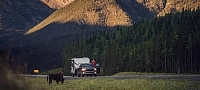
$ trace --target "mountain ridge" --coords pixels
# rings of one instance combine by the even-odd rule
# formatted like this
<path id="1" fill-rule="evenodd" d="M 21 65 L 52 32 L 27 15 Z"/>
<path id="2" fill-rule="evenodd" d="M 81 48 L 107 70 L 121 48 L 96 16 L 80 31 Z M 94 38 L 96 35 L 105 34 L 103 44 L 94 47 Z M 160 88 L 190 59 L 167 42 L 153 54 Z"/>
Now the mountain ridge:
<path id="1" fill-rule="evenodd" d="M 72 21 L 76 22 L 80 24 L 87 24 L 91 25 L 98 24 L 96 25 L 115 26 L 121 25 L 126 26 L 131 25 L 133 22 L 138 21 L 145 19 L 151 19 L 156 16 L 163 16 L 168 13 L 170 13 L 181 12 L 183 8 L 187 8 L 196 9 L 200 4 L 200 2 L 196 1 L 182 0 L 173 1 L 169 0 L 160 0 L 156 1 L 152 0 L 151 1 L 139 0 L 125 0 L 127 1 L 119 0 L 96 0 L 88 1 L 74 0 L 73 0 L 67 2 L 70 2 L 70 5 L 66 4 L 67 5 L 62 5 L 61 9 L 59 9 L 47 18 L 37 25 L 29 30 L 29 31 L 24 34 L 27 35 L 43 28 L 49 24 L 53 22 L 64 23 L 68 21 Z M 114 10 L 109 10 L 107 11 L 112 12 L 115 14 L 110 13 L 100 13 L 103 11 L 101 11 L 102 7 L 98 8 L 100 7 L 98 6 L 100 3 L 104 3 L 106 2 L 110 2 L 116 4 L 116 7 L 113 8 L 111 5 L 106 5 L 109 7 L 105 7 L 108 9 L 109 8 Z M 117 18 L 121 15 L 116 16 L 116 18 L 114 18 L 118 20 L 110 19 L 110 18 L 115 17 L 116 13 L 116 12 L 120 11 L 120 8 L 121 8 L 122 13 L 123 12 L 127 14 L 122 17 L 126 17 L 130 19 L 121 19 Z M 85 8 L 89 7 L 94 9 L 99 8 L 100 12 L 91 9 L 91 11 L 87 10 L 82 10 Z M 80 6 L 82 7 L 78 9 L 73 9 L 75 8 L 79 5 L 74 5 L 74 1 L 75 3 L 77 2 L 80 3 Z M 111 24 L 124 20 L 124 24 Z M 104 15 L 105 20 L 103 20 L 100 16 L 100 14 L 103 16 Z M 102 19 L 101 24 L 98 23 L 101 22 L 97 20 Z M 84 2 L 94 2 L 88 4 Z M 187 5 L 180 6 L 180 4 L 184 4 L 183 3 Z M 109 14 L 113 14 L 111 16 L 109 19 Z M 61 0 L 60 3 L 61 4 L 64 2 Z M 71 15 L 67 15 L 68 11 Z M 56 3 L 59 3 L 59 0 L 57 0 Z M 89 18 L 84 18 L 87 17 L 91 17 L 91 19 Z M 87 5 L 81 4 L 81 3 L 84 3 Z M 61 15 L 59 15 L 55 13 L 59 13 Z M 66 17 L 62 17 L 63 14 Z M 86 14 L 85 17 L 82 15 Z M 51 20 L 52 17 L 56 17 L 52 19 Z M 195 5 L 190 5 L 190 4 L 194 4 Z M 73 13 L 73 12 L 77 12 L 78 13 Z M 93 6 L 96 5 L 97 5 L 97 6 Z M 119 7 L 119 8 L 115 8 L 118 7 Z"/>
<path id="2" fill-rule="evenodd" d="M 93 0 L 87 1 L 89 0 L 77 0 L 72 3 L 71 3 L 69 7 L 67 6 L 54 12 L 53 14 L 37 25 L 24 34 L 27 35 L 40 29 L 51 23 L 56 22 L 61 23 L 65 23 L 69 21 L 73 21 L 78 23 L 80 24 L 99 25 L 111 26 L 124 25 L 131 25 L 131 21 L 129 17 L 127 16 L 125 12 L 123 12 L 116 4 L 115 6 L 116 2 L 113 1 L 115 0 L 99 0 L 97 1 Z M 78 6 L 78 5 L 83 7 L 77 8 L 75 7 Z M 114 21 L 115 18 L 116 20 L 117 18 L 118 22 Z M 67 11 L 71 14 L 66 13 L 64 12 Z M 97 6 L 92 6 L 95 5 Z M 84 2 L 86 3 L 83 3 Z"/>

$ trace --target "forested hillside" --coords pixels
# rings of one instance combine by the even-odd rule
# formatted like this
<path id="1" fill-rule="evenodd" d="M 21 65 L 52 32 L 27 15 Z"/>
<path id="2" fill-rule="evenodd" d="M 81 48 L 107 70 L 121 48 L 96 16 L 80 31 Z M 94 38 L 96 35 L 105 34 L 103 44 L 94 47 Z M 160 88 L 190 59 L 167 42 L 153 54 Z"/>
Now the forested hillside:
<path id="1" fill-rule="evenodd" d="M 34 26 L 38 23 L 40 22 L 48 16 L 54 11 L 39 0 L 0 0 L 0 48 L 1 50 L 7 48 L 8 44 L 11 46 L 15 44 L 9 44 L 12 42 L 17 40 L 30 28 Z"/>
<path id="2" fill-rule="evenodd" d="M 195 11 L 184 11 L 181 13 L 172 14 L 168 14 L 163 17 L 158 17 L 150 21 L 144 20 L 131 26 L 127 27 L 118 27 L 117 31 L 113 32 L 114 33 L 109 33 L 105 31 L 100 34 L 96 36 L 92 36 L 84 39 L 77 40 L 73 42 L 66 46 L 65 51 L 65 61 L 63 69 L 66 75 L 70 73 L 70 59 L 77 56 L 85 56 L 96 59 L 98 64 L 99 62 L 101 66 L 101 75 L 110 75 L 114 74 L 118 72 L 128 71 L 141 72 L 154 72 L 177 73 L 199 73 L 200 71 L 200 25 L 200 11 L 199 9 Z"/>

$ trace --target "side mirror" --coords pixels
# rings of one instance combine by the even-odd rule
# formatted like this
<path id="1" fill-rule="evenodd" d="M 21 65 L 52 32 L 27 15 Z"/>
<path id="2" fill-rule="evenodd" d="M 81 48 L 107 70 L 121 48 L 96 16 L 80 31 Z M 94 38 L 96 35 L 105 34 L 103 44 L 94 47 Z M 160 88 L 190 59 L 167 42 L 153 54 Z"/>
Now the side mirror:
<path id="1" fill-rule="evenodd" d="M 99 67 L 101 65 L 97 64 L 96 63 L 96 67 Z"/>

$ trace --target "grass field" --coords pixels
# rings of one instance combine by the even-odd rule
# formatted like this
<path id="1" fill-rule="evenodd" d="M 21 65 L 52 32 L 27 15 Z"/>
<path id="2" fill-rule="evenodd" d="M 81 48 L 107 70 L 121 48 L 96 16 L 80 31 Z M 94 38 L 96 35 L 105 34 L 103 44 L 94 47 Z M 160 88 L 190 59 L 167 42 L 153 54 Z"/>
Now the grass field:
<path id="1" fill-rule="evenodd" d="M 28 77 L 24 77 L 19 75 L 7 74 L 8 73 L 0 64 L 0 72 L 1 70 L 0 77 L 0 90 L 200 90 L 200 80 L 198 79 L 172 79 L 139 79 L 141 78 L 133 79 L 122 79 L 102 78 L 87 77 L 79 78 L 75 79 L 65 80 L 65 83 L 62 84 L 60 83 L 57 85 L 55 81 L 53 81 L 53 84 L 49 85 L 46 79 L 47 78 Z M 125 72 L 121 73 L 115 75 L 117 76 L 121 76 L 121 75 L 125 76 L 134 75 L 146 75 L 145 73 Z"/>
<path id="2" fill-rule="evenodd" d="M 169 79 L 171 80 L 166 79 L 162 80 L 163 79 L 128 79 L 118 80 L 107 78 L 93 78 L 89 77 L 91 78 L 85 78 L 73 80 L 65 80 L 65 83 L 61 84 L 60 82 L 57 86 L 56 82 L 54 82 L 54 80 L 52 85 L 48 85 L 46 78 L 26 78 L 26 80 L 30 81 L 33 83 L 33 87 L 37 88 L 35 89 L 38 90 L 44 89 L 47 90 L 200 90 L 200 81 L 179 80 Z"/>
<path id="3" fill-rule="evenodd" d="M 139 75 L 175 75 L 177 73 L 153 73 L 139 72 L 120 72 L 113 75 L 114 76 L 126 76 Z"/>

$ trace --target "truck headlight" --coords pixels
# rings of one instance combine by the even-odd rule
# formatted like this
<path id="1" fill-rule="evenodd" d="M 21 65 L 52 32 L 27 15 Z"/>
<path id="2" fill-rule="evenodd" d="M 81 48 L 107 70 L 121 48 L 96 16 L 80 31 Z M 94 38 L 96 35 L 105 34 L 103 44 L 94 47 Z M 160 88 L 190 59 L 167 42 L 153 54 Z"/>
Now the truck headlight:
<path id="1" fill-rule="evenodd" d="M 94 72 L 95 71 L 98 69 L 94 68 Z"/>
<path id="2" fill-rule="evenodd" d="M 86 71 L 86 69 L 84 68 L 82 68 L 82 71 Z"/>

